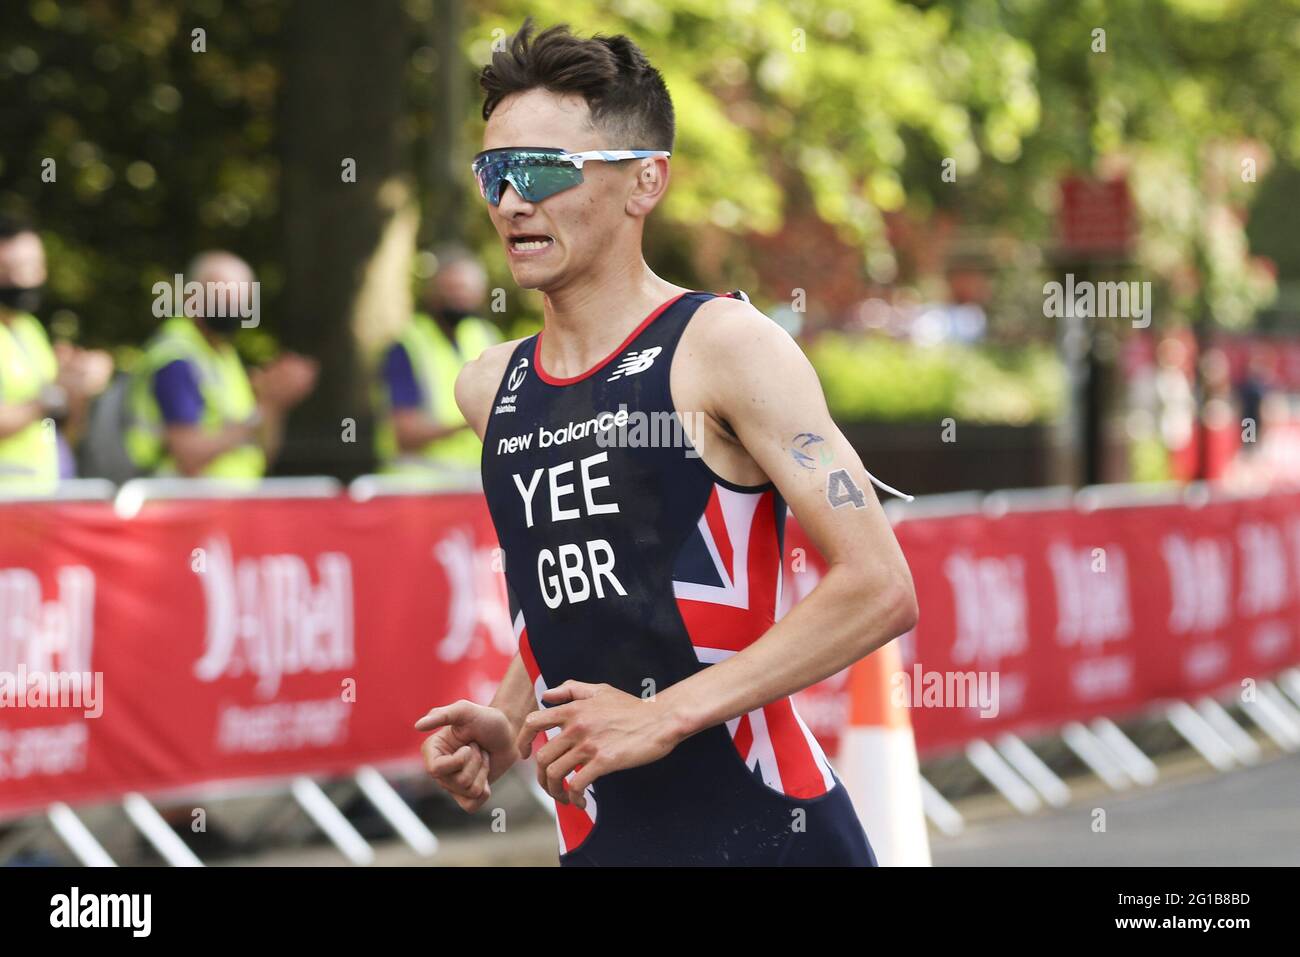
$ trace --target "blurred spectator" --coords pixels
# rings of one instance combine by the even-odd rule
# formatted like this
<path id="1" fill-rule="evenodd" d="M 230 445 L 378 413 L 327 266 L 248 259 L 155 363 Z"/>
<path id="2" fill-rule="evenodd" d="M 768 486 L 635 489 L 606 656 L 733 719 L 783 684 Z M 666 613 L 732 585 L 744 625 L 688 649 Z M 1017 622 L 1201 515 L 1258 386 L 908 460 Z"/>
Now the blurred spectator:
<path id="1" fill-rule="evenodd" d="M 1201 361 L 1201 375 L 1204 388 L 1201 427 L 1196 437 L 1196 442 L 1205 442 L 1205 451 L 1198 453 L 1201 460 L 1196 478 L 1219 479 L 1223 477 L 1240 448 L 1241 442 L 1240 420 L 1236 420 L 1229 358 L 1221 347 L 1213 347 L 1206 350 Z"/>
<path id="2" fill-rule="evenodd" d="M 53 348 L 60 370 L 60 381 L 68 386 L 68 413 L 65 420 L 59 422 L 60 477 L 73 478 L 77 473 L 76 459 L 72 448 L 81 446 L 89 436 L 89 414 L 92 401 L 106 389 L 114 374 L 114 360 L 107 351 L 100 349 L 91 350 L 78 347 L 64 339 L 53 342 Z"/>
<path id="3" fill-rule="evenodd" d="M 468 252 L 454 247 L 439 254 L 437 272 L 425 286 L 423 300 L 429 313 L 417 313 L 383 354 L 377 391 L 376 452 L 382 471 L 392 474 L 423 475 L 436 474 L 440 469 L 479 470 L 481 444 L 460 413 L 453 391 L 459 369 L 502 338 L 495 327 L 477 316 L 485 303 L 487 280 L 483 266 Z"/>
<path id="4" fill-rule="evenodd" d="M 1157 365 L 1155 388 L 1159 404 L 1159 432 L 1171 459 L 1171 476 L 1184 480 L 1193 479 L 1196 467 L 1195 454 L 1196 395 L 1188 371 L 1189 359 L 1187 346 L 1177 335 L 1169 335 L 1160 341 L 1156 351 Z"/>
<path id="5" fill-rule="evenodd" d="M 1246 370 L 1237 387 L 1243 430 L 1253 423 L 1254 430 L 1253 440 L 1243 443 L 1243 454 L 1253 454 L 1260 446 L 1263 439 L 1264 418 L 1263 414 L 1265 402 L 1272 384 L 1272 368 L 1269 355 L 1261 345 L 1254 345 L 1252 349 Z"/>
<path id="6" fill-rule="evenodd" d="M 179 315 L 168 319 L 146 345 L 143 367 L 131 383 L 131 424 L 126 433 L 126 448 L 137 469 L 157 475 L 200 476 L 214 478 L 261 478 L 279 450 L 286 413 L 306 397 L 314 386 L 318 369 L 315 361 L 289 352 L 249 375 L 230 340 L 241 324 L 240 303 L 255 275 L 244 261 L 230 252 L 212 251 L 200 253 L 190 265 L 185 278 L 209 291 L 197 316 Z"/>
<path id="7" fill-rule="evenodd" d="M 0 219 L 0 489 L 36 492 L 51 491 L 59 477 L 70 477 L 75 471 L 64 430 L 76 437 L 84 418 L 89 398 L 104 388 L 111 373 L 112 363 L 106 353 L 84 351 L 66 342 L 53 347 L 42 324 L 33 314 L 39 307 L 47 272 L 43 243 L 31 226 L 16 219 Z"/>

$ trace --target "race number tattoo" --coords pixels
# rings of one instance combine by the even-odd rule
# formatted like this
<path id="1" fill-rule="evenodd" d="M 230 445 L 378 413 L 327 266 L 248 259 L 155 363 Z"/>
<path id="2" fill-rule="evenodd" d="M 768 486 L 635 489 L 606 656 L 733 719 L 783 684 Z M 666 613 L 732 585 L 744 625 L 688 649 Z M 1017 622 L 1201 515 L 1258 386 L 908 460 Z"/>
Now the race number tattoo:
<path id="1" fill-rule="evenodd" d="M 789 450 L 796 463 L 807 470 L 814 470 L 821 466 L 828 466 L 834 463 L 834 454 L 822 435 L 804 431 L 794 436 Z M 826 490 L 827 500 L 833 510 L 851 502 L 855 508 L 867 507 L 867 499 L 861 488 L 855 483 L 846 469 L 837 469 L 828 475 Z"/>
<path id="2" fill-rule="evenodd" d="M 854 482 L 846 469 L 838 469 L 828 475 L 827 488 L 827 500 L 833 510 L 851 502 L 855 508 L 862 508 L 868 505 L 864 492 Z"/>

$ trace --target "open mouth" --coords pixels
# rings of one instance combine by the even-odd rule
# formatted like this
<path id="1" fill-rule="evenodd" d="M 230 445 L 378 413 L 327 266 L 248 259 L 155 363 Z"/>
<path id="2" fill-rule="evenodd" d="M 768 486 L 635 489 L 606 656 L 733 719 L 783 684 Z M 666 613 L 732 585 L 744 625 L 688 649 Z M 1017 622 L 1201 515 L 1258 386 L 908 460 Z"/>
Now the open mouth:
<path id="1" fill-rule="evenodd" d="M 546 248 L 554 243 L 554 238 L 548 235 L 538 234 L 536 235 L 523 235 L 510 237 L 510 245 L 513 250 L 520 252 L 534 251 Z"/>

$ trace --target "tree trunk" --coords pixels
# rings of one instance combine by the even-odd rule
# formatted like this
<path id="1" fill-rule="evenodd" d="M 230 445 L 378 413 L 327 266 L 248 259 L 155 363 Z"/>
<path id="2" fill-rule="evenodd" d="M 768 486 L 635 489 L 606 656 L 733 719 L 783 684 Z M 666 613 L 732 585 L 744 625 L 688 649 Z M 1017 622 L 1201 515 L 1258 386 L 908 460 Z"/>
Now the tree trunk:
<path id="1" fill-rule="evenodd" d="M 461 0 L 436 0 L 434 17 L 429 21 L 430 43 L 437 52 L 437 78 L 439 94 L 434 101 L 433 132 L 429 158 L 428 210 L 424 226 L 426 238 L 434 245 L 462 240 L 463 236 L 465 191 L 460 188 L 449 188 L 448 184 L 458 184 L 469 180 L 469 159 L 463 150 L 462 135 L 466 97 L 466 66 L 459 47 L 464 18 Z"/>
<path id="2" fill-rule="evenodd" d="M 365 3 L 317 3 L 295 0 L 288 18 L 281 150 L 286 272 L 281 337 L 287 347 L 319 358 L 322 373 L 314 394 L 291 416 L 278 472 L 292 474 L 325 473 L 347 478 L 368 470 L 372 463 L 369 369 L 374 350 L 410 313 L 409 264 L 417 221 L 402 124 L 402 87 L 410 26 L 398 0 L 369 0 Z M 353 162 L 356 175 L 346 175 Z"/>

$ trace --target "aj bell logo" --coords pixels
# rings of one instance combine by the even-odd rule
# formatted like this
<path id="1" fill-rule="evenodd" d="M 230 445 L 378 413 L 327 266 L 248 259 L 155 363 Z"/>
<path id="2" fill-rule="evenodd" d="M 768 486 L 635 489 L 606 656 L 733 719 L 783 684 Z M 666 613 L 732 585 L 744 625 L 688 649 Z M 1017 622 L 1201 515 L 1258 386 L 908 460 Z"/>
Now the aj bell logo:
<path id="1" fill-rule="evenodd" d="M 513 392 L 518 390 L 524 381 L 529 363 L 527 357 L 521 357 L 515 368 L 511 371 L 508 383 L 508 387 L 509 391 Z"/>
<path id="2" fill-rule="evenodd" d="M 628 376 L 645 371 L 651 366 L 654 360 L 662 352 L 662 347 L 657 346 L 637 352 L 629 352 L 621 361 L 615 372 L 605 381 L 612 381 L 624 376 Z"/>

